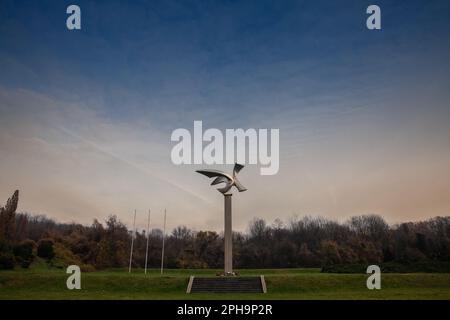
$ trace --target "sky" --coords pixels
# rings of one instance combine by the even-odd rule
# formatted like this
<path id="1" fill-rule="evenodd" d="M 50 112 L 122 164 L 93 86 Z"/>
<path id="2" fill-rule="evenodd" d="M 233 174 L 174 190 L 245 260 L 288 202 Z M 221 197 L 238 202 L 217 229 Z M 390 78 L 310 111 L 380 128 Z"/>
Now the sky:
<path id="1" fill-rule="evenodd" d="M 271 224 L 276 218 L 286 221 L 296 216 L 313 215 L 343 221 L 354 215 L 379 214 L 390 223 L 419 220 L 450 213 L 450 18 L 450 2 L 442 0 L 417 1 L 300 1 L 21 1 L 2 0 L 0 6 L 0 204 L 16 190 L 20 190 L 19 211 L 46 215 L 59 221 L 89 224 L 96 218 L 103 221 L 113 213 L 129 226 L 136 208 L 138 227 L 144 228 L 151 208 L 153 227 L 161 227 L 166 207 L 168 229 L 182 224 L 196 230 L 223 230 L 223 198 L 196 170 L 202 168 L 230 171 L 232 166 L 174 165 L 171 160 L 171 134 L 177 127 L 192 130 L 194 120 L 202 120 L 204 128 L 278 128 L 280 132 L 280 170 L 275 176 L 260 176 L 258 165 L 248 165 L 240 172 L 240 180 L 248 190 L 233 197 L 233 225 L 235 230 L 245 231 L 249 220 L 259 216 Z M 81 9 L 81 30 L 68 31 L 66 7 L 76 3 Z M 375 3 L 381 8 L 381 30 L 368 30 L 366 8 Z"/>

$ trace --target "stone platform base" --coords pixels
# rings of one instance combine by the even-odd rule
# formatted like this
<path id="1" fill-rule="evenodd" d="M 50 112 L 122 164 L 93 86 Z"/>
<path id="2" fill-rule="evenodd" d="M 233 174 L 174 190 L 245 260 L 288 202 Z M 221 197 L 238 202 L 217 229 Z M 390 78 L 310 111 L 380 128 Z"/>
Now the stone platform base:
<path id="1" fill-rule="evenodd" d="M 243 277 L 239 276 L 225 277 L 198 277 L 192 276 L 191 275 L 186 293 L 266 293 L 267 291 L 264 276 L 251 276 Z"/>

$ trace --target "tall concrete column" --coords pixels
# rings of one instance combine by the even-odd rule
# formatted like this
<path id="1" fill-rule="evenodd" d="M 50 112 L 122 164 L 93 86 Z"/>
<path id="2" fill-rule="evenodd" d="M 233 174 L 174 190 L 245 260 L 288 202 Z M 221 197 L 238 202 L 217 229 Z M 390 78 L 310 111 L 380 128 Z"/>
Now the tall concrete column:
<path id="1" fill-rule="evenodd" d="M 232 269 L 232 198 L 232 194 L 224 194 L 225 209 L 224 212 L 225 212 L 224 217 L 225 221 L 224 226 L 224 264 L 225 266 L 224 271 L 226 275 L 232 274 L 233 270 Z"/>
<path id="2" fill-rule="evenodd" d="M 197 172 L 210 178 L 216 178 L 210 185 L 215 185 L 225 183 L 223 187 L 216 189 L 224 195 L 224 266 L 224 271 L 225 275 L 233 275 L 232 252 L 232 194 L 228 193 L 233 186 L 240 192 L 246 191 L 247 190 L 238 180 L 236 176 L 244 166 L 236 163 L 233 169 L 233 174 L 231 175 L 225 173 L 217 170 L 197 170 Z"/>

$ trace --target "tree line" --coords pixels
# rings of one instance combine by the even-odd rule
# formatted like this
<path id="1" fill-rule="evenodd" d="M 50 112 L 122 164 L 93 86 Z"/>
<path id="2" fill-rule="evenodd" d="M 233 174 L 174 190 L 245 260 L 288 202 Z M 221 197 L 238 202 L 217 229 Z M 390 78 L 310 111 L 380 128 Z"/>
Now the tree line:
<path id="1" fill-rule="evenodd" d="M 251 221 L 246 232 L 233 232 L 233 256 L 235 268 L 278 268 L 321 267 L 325 269 L 330 266 L 380 264 L 392 262 L 403 264 L 423 263 L 421 264 L 444 263 L 446 267 L 450 265 L 450 216 L 434 218 L 418 222 L 407 222 L 389 226 L 382 217 L 376 215 L 364 215 L 353 217 L 342 223 L 321 217 L 294 217 L 285 222 L 277 219 L 271 224 L 257 217 Z M 89 226 L 73 223 L 60 223 L 41 215 L 32 215 L 25 213 L 15 213 L 14 195 L 0 212 L 0 268 L 5 269 L 17 267 L 27 268 L 35 261 L 45 261 L 48 265 L 62 268 L 72 264 L 80 265 L 83 270 L 95 270 L 109 268 L 122 268 L 128 266 L 132 233 L 116 216 L 112 215 L 103 223 L 96 220 Z M 164 259 L 166 268 L 223 268 L 223 235 L 213 231 L 196 231 L 184 226 L 178 226 L 165 236 L 165 255 Z M 159 229 L 152 229 L 148 236 L 144 230 L 136 232 L 134 242 L 133 267 L 144 267 L 147 237 L 149 241 L 148 268 L 160 267 L 163 232 Z"/>

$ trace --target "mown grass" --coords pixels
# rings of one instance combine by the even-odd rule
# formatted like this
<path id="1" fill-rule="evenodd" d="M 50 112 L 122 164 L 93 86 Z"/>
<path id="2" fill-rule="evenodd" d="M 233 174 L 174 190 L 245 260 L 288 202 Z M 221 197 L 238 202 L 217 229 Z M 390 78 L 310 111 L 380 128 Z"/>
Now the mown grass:
<path id="1" fill-rule="evenodd" d="M 292 269 L 238 270 L 241 275 L 265 275 L 268 290 L 268 294 L 185 294 L 186 289 L 190 275 L 214 276 L 220 270 L 168 270 L 161 276 L 159 270 L 155 269 L 149 270 L 146 276 L 142 270 L 135 270 L 130 274 L 125 270 L 116 270 L 82 273 L 82 290 L 67 290 L 66 285 L 66 280 L 69 275 L 64 270 L 40 268 L 27 270 L 0 271 L 0 299 L 436 299 L 450 299 L 450 273 L 442 273 L 382 274 L 382 290 L 367 290 L 366 285 L 367 274 L 340 274 L 320 273 L 320 269 Z"/>

